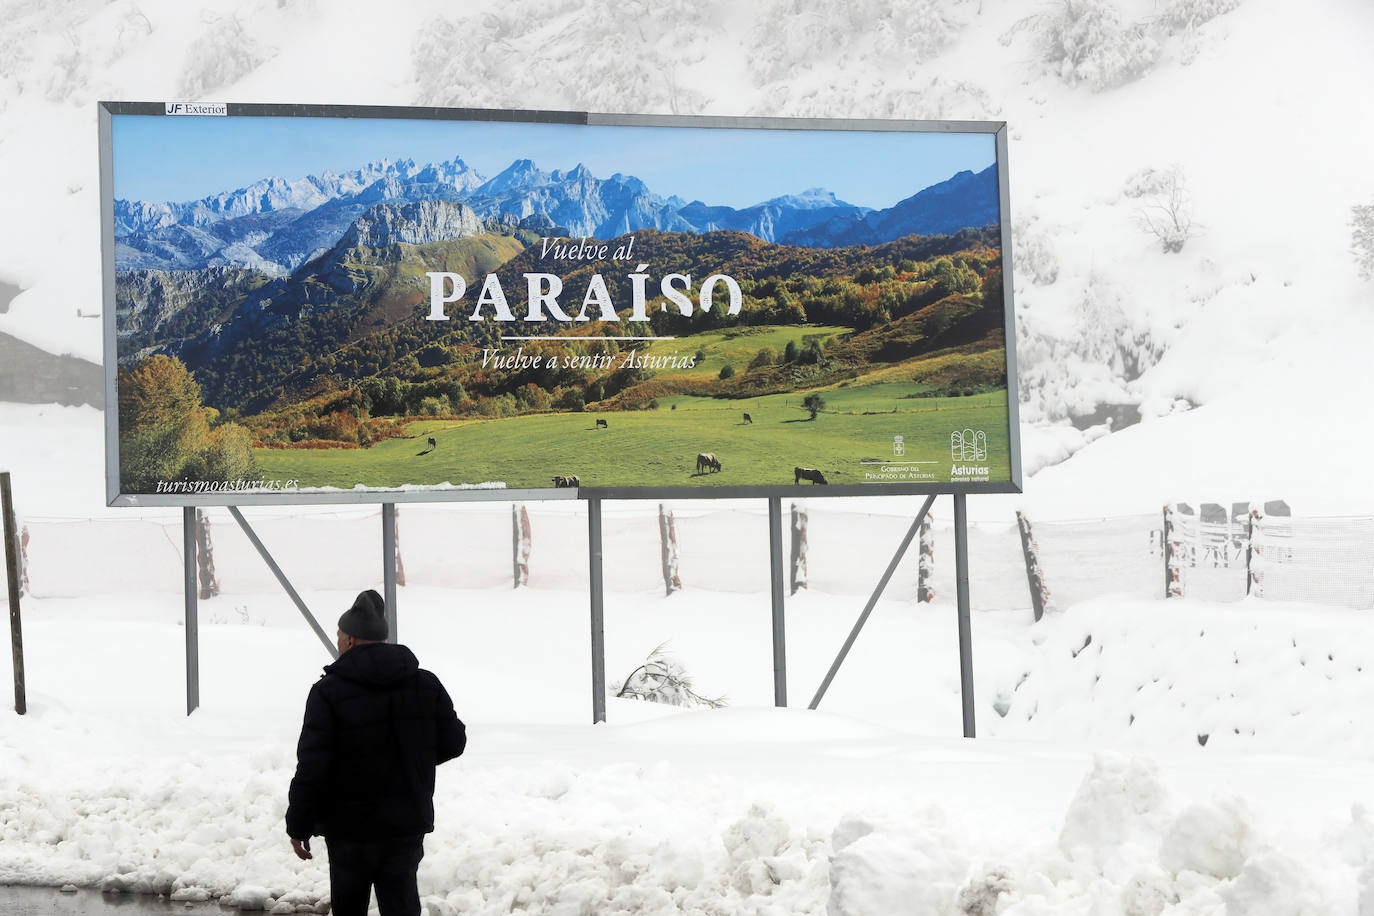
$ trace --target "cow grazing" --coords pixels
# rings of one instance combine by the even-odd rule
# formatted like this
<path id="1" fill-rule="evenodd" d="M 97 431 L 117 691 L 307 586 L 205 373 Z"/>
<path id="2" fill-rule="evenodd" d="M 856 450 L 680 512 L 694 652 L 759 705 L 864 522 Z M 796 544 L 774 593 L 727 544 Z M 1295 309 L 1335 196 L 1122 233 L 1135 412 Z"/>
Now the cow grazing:
<path id="1" fill-rule="evenodd" d="M 748 424 L 752 424 L 752 418 L 749 413 L 745 412 L 747 413 L 743 413 L 743 421 Z"/>
<path id="2" fill-rule="evenodd" d="M 603 418 L 597 418 L 595 421 L 595 428 L 608 428 L 608 421 Z"/>
<path id="3" fill-rule="evenodd" d="M 798 466 L 794 468 L 794 485 L 799 484 L 802 479 L 810 480 L 813 485 L 818 484 L 825 485 L 829 483 L 819 469 L 807 468 Z"/>
<path id="4" fill-rule="evenodd" d="M 699 474 L 708 469 L 715 472 L 719 472 L 722 468 L 720 460 L 712 453 L 699 453 L 696 460 L 696 472 Z"/>
<path id="5" fill-rule="evenodd" d="M 562 475 L 551 477 L 551 479 L 555 488 L 575 488 L 580 486 L 580 481 L 578 476 L 574 475 Z"/>

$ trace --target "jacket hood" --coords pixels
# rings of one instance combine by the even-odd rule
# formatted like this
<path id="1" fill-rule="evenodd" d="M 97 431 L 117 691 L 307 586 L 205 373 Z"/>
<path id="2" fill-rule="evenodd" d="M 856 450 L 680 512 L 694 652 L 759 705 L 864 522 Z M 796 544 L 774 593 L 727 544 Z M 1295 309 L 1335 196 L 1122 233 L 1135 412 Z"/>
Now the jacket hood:
<path id="1" fill-rule="evenodd" d="M 403 645 L 377 642 L 358 645 L 344 653 L 334 662 L 324 668 L 324 672 L 364 685 L 379 687 L 390 687 L 401 683 L 413 675 L 419 668 L 418 660 L 411 650 Z"/>

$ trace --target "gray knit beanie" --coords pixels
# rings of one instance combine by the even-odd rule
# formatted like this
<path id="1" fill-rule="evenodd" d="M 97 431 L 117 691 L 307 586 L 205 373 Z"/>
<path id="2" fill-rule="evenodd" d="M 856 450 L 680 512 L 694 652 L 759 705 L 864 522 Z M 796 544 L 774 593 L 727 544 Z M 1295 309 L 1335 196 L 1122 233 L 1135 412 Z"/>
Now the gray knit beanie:
<path id="1" fill-rule="evenodd" d="M 385 612 L 385 602 L 375 590 L 369 589 L 359 593 L 351 608 L 342 614 L 338 622 L 338 629 L 346 635 L 362 640 L 385 641 L 389 632 Z"/>

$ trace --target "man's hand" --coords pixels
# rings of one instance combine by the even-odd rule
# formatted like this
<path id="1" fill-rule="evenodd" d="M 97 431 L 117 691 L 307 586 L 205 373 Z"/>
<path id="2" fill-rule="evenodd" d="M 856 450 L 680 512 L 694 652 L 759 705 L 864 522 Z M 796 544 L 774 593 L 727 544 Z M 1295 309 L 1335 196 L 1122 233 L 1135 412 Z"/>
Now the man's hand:
<path id="1" fill-rule="evenodd" d="M 303 860 L 309 860 L 313 858 L 310 847 L 310 842 L 309 837 L 303 840 L 291 838 L 292 847 L 296 855 Z"/>

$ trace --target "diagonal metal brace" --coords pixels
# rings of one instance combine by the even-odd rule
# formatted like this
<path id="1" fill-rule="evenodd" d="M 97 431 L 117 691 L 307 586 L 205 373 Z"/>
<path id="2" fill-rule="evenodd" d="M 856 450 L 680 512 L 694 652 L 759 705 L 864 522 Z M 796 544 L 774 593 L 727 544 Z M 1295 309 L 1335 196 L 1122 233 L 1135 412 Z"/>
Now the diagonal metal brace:
<path id="1" fill-rule="evenodd" d="M 812 699 L 808 708 L 812 710 L 816 709 L 858 636 L 866 621 L 886 587 L 932 505 L 936 496 L 932 494 L 928 496 L 851 631 L 825 678 Z"/>
<path id="2" fill-rule="evenodd" d="M 338 649 L 317 621 L 237 507 L 230 504 L 227 508 L 312 629 L 334 659 L 338 659 Z"/>

